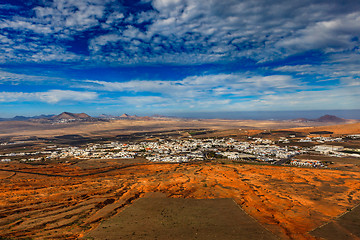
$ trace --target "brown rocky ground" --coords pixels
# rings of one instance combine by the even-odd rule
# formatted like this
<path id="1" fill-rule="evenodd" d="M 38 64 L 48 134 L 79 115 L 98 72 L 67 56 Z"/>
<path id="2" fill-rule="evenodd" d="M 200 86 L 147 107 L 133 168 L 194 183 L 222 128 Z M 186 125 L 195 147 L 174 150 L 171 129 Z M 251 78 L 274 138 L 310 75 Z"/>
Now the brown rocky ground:
<path id="1" fill-rule="evenodd" d="M 352 239 L 359 240 L 360 238 L 360 229 L 359 225 L 360 219 L 360 204 L 345 214 L 338 217 L 326 224 L 318 228 L 311 232 L 312 235 L 321 238 L 329 240 L 336 240 L 340 239 L 345 240 L 354 240 Z"/>
<path id="2" fill-rule="evenodd" d="M 141 240 L 166 240 L 170 239 L 177 240 L 187 240 L 191 239 L 202 240 L 214 240 L 221 239 L 232 240 L 247 239 L 270 240 L 278 240 L 276 236 L 264 228 L 257 222 L 247 214 L 230 198 L 212 199 L 168 198 L 159 196 L 160 193 L 151 193 L 135 201 L 119 214 L 108 220 L 104 221 L 95 229 L 86 234 L 84 239 L 103 240 L 110 239 Z"/>
<path id="3" fill-rule="evenodd" d="M 77 239 L 93 229 L 104 219 L 108 219 L 121 211 L 128 205 L 148 192 L 161 192 L 172 198 L 192 198 L 196 199 L 231 198 L 249 214 L 265 227 L 283 239 L 315 239 L 308 232 L 336 217 L 360 202 L 360 172 L 281 167 L 252 165 L 209 163 L 177 164 L 142 164 L 123 165 L 108 163 L 103 170 L 96 167 L 86 168 L 68 164 L 58 164 L 42 166 L 8 165 L 3 164 L 1 169 L 10 171 L 0 171 L 0 237 L 22 238 L 31 237 L 35 239 Z"/>

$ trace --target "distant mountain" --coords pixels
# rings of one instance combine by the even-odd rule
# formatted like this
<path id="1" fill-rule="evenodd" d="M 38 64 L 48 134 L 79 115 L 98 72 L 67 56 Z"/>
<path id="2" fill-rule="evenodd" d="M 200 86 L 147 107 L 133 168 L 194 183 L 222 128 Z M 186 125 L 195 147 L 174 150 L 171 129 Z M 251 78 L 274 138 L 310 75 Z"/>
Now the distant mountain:
<path id="1" fill-rule="evenodd" d="M 336 117 L 338 116 L 330 115 L 325 115 L 321 117 L 315 120 L 315 121 L 322 122 L 346 122 L 347 120 L 342 118 Z"/>
<path id="2" fill-rule="evenodd" d="M 25 121 L 48 122 L 69 122 L 78 121 L 85 122 L 104 121 L 117 120 L 115 119 L 122 120 L 150 120 L 155 119 L 160 120 L 169 118 L 161 115 L 145 116 L 130 115 L 124 112 L 121 116 L 116 116 L 108 114 L 102 114 L 97 117 L 92 117 L 85 113 L 79 113 L 63 112 L 57 115 L 51 114 L 53 115 L 41 115 L 29 117 L 23 116 L 18 116 L 11 118 L 0 118 L 0 121 Z"/>
<path id="3" fill-rule="evenodd" d="M 24 116 L 16 116 L 12 118 L 0 118 L 0 121 L 24 121 L 40 119 L 48 119 L 56 115 L 39 115 L 37 116 L 28 117 Z"/>
<path id="4" fill-rule="evenodd" d="M 72 114 L 74 115 L 81 119 L 90 118 L 92 117 L 84 113 L 80 113 L 78 114 Z"/>
<path id="5" fill-rule="evenodd" d="M 130 115 L 126 113 L 122 114 L 121 116 L 117 116 L 105 114 L 101 114 L 100 116 L 96 117 L 92 117 L 85 113 L 76 113 L 64 112 L 58 115 L 40 115 L 31 117 L 21 116 L 16 116 L 12 118 L 0 118 L 0 121 L 25 121 L 48 122 L 58 121 L 63 122 L 70 122 L 77 121 L 86 122 L 107 121 L 119 119 L 120 120 L 162 120 L 177 119 L 177 117 L 172 117 L 160 115 L 156 114 L 151 116 L 144 116 Z M 334 123 L 344 123 L 352 121 L 332 115 L 325 115 L 316 119 L 300 118 L 294 119 L 291 121 L 298 122 L 320 122 L 327 123 L 325 122 Z"/>
<path id="6" fill-rule="evenodd" d="M 292 121 L 299 122 L 330 122 L 341 123 L 346 122 L 349 120 L 341 118 L 340 118 L 336 116 L 332 115 L 325 115 L 316 119 L 312 119 L 302 118 L 293 119 Z"/>
<path id="7" fill-rule="evenodd" d="M 145 116 L 143 117 L 135 115 L 130 115 L 126 113 L 123 114 L 119 116 L 110 115 L 106 114 L 101 114 L 99 117 L 99 118 L 109 120 L 113 119 L 112 120 L 116 119 L 121 120 L 127 119 L 128 120 L 148 120 L 153 118 L 151 117 Z"/>
<path id="8" fill-rule="evenodd" d="M 31 119 L 32 117 L 18 116 L 13 117 L 11 120 L 16 121 L 25 121 Z"/>
<path id="9" fill-rule="evenodd" d="M 88 119 L 92 118 L 88 115 L 84 113 L 76 113 L 64 112 L 58 115 L 53 116 L 51 119 L 56 120 L 63 120 L 68 119 L 66 120 L 73 119 L 77 119 L 75 120 L 84 119 Z"/>
<path id="10" fill-rule="evenodd" d="M 125 113 L 121 115 L 120 118 L 130 118 L 131 116 Z"/>

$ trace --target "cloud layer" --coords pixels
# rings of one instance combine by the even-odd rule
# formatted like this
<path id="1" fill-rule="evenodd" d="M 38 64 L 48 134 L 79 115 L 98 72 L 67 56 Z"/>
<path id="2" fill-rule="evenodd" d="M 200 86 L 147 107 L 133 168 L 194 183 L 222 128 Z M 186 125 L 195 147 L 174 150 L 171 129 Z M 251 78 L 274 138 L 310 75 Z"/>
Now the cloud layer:
<path id="1" fill-rule="evenodd" d="M 359 45 L 360 30 L 360 3 L 356 1 L 315 1 L 311 0 L 297 1 L 267 1 L 263 0 L 227 1 L 214 0 L 184 1 L 170 0 L 134 1 L 122 4 L 114 0 L 54 0 L 41 3 L 35 1 L 27 5 L 0 5 L 0 10 L 5 17 L 0 21 L 1 61 L 62 62 L 75 62 L 108 63 L 124 65 L 129 64 L 160 63 L 193 64 L 235 60 L 244 57 L 262 61 L 281 58 L 304 51 L 315 50 L 334 53 L 352 50 Z M 8 9 L 19 9 L 9 14 Z"/>
<path id="2" fill-rule="evenodd" d="M 33 92 L 29 93 L 25 92 L 0 92 L 0 102 L 43 102 L 53 104 L 65 101 L 78 102 L 82 102 L 91 100 L 95 100 L 98 96 L 95 92 L 91 92 L 64 90 L 51 90 L 44 92 Z"/>
<path id="3" fill-rule="evenodd" d="M 272 0 L 139 0 L 129 1 L 107 0 L 54 0 L 48 1 L 30 0 L 26 1 L 8 1 L 0 6 L 0 101 L 2 105 L 9 103 L 19 106 L 32 103 L 53 106 L 57 104 L 91 109 L 115 109 L 119 107 L 142 112 L 162 110 L 166 111 L 207 110 L 215 111 L 228 110 L 287 110 L 345 108 L 356 108 L 360 91 L 360 1 L 346 0 Z"/>

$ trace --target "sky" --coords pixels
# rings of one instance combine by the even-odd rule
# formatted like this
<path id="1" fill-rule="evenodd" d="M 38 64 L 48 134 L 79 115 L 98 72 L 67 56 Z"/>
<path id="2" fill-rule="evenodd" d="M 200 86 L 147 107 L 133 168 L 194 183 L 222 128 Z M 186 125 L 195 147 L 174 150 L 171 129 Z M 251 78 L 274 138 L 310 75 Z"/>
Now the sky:
<path id="1" fill-rule="evenodd" d="M 360 1 L 356 0 L 207 0 L 29 0 L 0 0 L 0 118 L 20 115 L 57 114 L 64 111 L 86 113 L 95 116 L 103 113 L 117 115 L 124 113 L 143 115 L 156 114 L 178 114 L 189 112 L 270 111 L 322 110 L 339 109 L 360 109 Z"/>

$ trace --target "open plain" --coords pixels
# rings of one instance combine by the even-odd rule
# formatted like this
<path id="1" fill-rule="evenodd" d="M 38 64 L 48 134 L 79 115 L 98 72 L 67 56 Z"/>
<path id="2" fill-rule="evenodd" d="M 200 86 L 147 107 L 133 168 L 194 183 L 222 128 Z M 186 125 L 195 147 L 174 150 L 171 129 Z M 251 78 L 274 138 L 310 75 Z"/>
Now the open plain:
<path id="1" fill-rule="evenodd" d="M 360 175 L 355 158 L 350 161 L 356 167 L 343 169 L 330 168 L 301 168 L 288 165 L 284 166 L 247 162 L 211 160 L 182 163 L 155 163 L 134 157 L 134 159 L 88 159 L 61 161 L 46 161 L 29 163 L 18 161 L 0 163 L 0 234 L 1 238 L 18 239 L 81 239 L 101 233 L 102 223 L 109 224 L 115 216 L 119 218 L 126 209 L 148 193 L 159 192 L 168 198 L 197 199 L 231 199 L 267 231 L 281 239 L 319 239 L 322 230 L 315 230 L 349 211 L 360 203 Z M 121 122 L 107 123 L 97 129 L 93 123 L 76 126 L 70 125 L 61 128 L 33 130 L 24 128 L 18 131 L 2 130 L 2 137 L 9 139 L 21 139 L 32 138 L 31 145 L 6 145 L 1 147 L 2 152 L 35 147 L 39 147 L 51 138 L 51 144 L 64 145 L 67 140 L 79 145 L 84 141 L 105 141 L 116 139 L 126 142 L 129 138 L 152 139 L 162 137 L 188 138 L 192 134 L 197 138 L 231 136 L 235 138 L 244 138 L 257 135 L 274 127 L 279 130 L 281 125 L 288 129 L 292 123 L 287 124 L 253 122 L 259 127 L 244 126 L 244 122 L 221 120 L 204 121 L 197 124 L 192 120 L 177 124 L 173 122 L 146 122 L 146 126 L 140 127 L 145 122 L 136 121 L 127 125 Z M 360 134 L 359 123 L 339 126 L 331 125 L 319 128 L 323 131 L 334 130 L 334 134 L 341 134 L 340 128 L 347 134 Z M 195 233 L 193 229 L 182 224 L 181 228 L 185 237 Z M 316 126 L 310 128 L 290 129 L 297 132 L 318 131 Z M 354 230 L 349 236 L 354 239 L 359 238 L 358 233 Z M 278 132 L 266 134 L 269 138 L 276 137 Z M 229 231 L 234 228 L 230 225 L 221 231 Z M 147 239 L 155 239 L 155 235 L 147 235 Z M 66 134 L 80 134 L 69 138 Z M 193 226 L 202 226 L 200 222 Z M 163 205 L 168 205 L 165 198 Z M 131 234 L 128 228 L 125 232 Z M 145 233 L 151 234 L 151 229 Z M 357 143 L 351 140 L 351 144 Z"/>
<path id="2" fill-rule="evenodd" d="M 239 129 L 276 129 L 283 128 L 306 127 L 329 125 L 334 125 L 334 123 L 308 122 L 284 121 L 244 120 L 201 119 L 190 119 L 186 120 L 182 119 L 165 118 L 160 120 L 153 119 L 145 120 L 118 120 L 107 122 L 87 122 L 89 123 L 80 122 L 61 124 L 47 123 L 24 121 L 8 121 L 0 122 L 0 137 L 7 137 L 12 136 L 21 138 L 22 137 L 34 136 L 41 137 L 50 137 L 59 135 L 76 134 L 84 136 L 94 136 L 103 137 L 126 134 L 130 134 L 138 132 L 160 132 L 173 131 L 187 129 L 212 129 L 216 130 Z"/>

